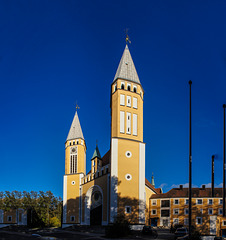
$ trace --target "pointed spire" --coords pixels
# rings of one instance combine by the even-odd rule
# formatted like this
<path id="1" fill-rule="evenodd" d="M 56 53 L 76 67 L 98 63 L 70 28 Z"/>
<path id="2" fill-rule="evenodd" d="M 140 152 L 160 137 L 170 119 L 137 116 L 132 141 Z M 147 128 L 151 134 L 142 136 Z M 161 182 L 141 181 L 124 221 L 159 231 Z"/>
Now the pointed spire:
<path id="1" fill-rule="evenodd" d="M 133 61 L 128 47 L 126 43 L 126 46 L 121 59 L 113 82 L 119 78 L 129 80 L 140 84 L 139 78 Z"/>
<path id="2" fill-rule="evenodd" d="M 68 134 L 67 139 L 66 141 L 75 139 L 80 138 L 84 140 L 84 138 L 81 127 L 77 112 L 76 110 L 76 112 L 74 118 L 71 125 L 70 130 Z"/>
<path id="3" fill-rule="evenodd" d="M 154 177 L 153 173 L 152 174 L 152 178 L 151 183 L 154 187 L 155 186 Z"/>
<path id="4" fill-rule="evenodd" d="M 92 160 L 97 157 L 97 158 L 101 159 L 101 155 L 99 149 L 98 150 L 98 146 L 96 143 L 96 147 L 91 160 Z"/>

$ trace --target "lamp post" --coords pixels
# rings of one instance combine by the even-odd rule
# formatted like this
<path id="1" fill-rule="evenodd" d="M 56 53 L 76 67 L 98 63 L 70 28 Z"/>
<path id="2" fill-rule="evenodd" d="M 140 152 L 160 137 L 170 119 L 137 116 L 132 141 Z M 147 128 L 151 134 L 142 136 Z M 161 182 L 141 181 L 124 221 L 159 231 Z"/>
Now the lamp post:
<path id="1" fill-rule="evenodd" d="M 192 145 L 192 138 L 191 140 L 192 135 L 191 132 L 192 134 L 191 127 L 192 129 L 191 120 L 191 88 L 192 82 L 190 79 L 189 83 L 190 87 L 190 111 L 189 128 L 189 239 L 191 239 L 191 229 L 192 213 L 192 148 L 191 143 Z"/>
<path id="2" fill-rule="evenodd" d="M 225 217 L 225 112 L 226 104 L 223 104 L 224 114 L 223 127 L 224 125 L 223 130 L 223 217 Z"/>

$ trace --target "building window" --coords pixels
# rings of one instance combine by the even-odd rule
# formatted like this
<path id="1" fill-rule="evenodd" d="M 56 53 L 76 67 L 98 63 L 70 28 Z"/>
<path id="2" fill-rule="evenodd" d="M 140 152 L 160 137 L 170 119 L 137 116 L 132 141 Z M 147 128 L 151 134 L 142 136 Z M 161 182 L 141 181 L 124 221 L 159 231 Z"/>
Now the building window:
<path id="1" fill-rule="evenodd" d="M 200 209 L 200 213 L 203 214 L 203 209 Z"/>
<path id="2" fill-rule="evenodd" d="M 222 205 L 223 203 L 223 199 L 219 199 L 219 205 Z"/>
<path id="3" fill-rule="evenodd" d="M 77 139 L 77 144 L 79 144 L 79 141 Z"/>
<path id="4" fill-rule="evenodd" d="M 72 181 L 71 184 L 74 185 L 75 185 L 75 181 Z"/>
<path id="5" fill-rule="evenodd" d="M 132 178 L 131 174 L 126 174 L 125 177 L 126 180 L 130 181 Z"/>
<path id="6" fill-rule="evenodd" d="M 188 225 L 189 223 L 189 219 L 188 218 L 184 218 L 184 225 Z"/>
<path id="7" fill-rule="evenodd" d="M 133 88 L 134 93 L 137 93 L 137 87 L 135 85 Z"/>
<path id="8" fill-rule="evenodd" d="M 185 205 L 188 205 L 189 203 L 189 199 L 185 199 Z"/>
<path id="9" fill-rule="evenodd" d="M 131 91 L 131 85 L 129 84 L 127 84 L 127 90 L 130 91 Z"/>
<path id="10" fill-rule="evenodd" d="M 223 214 L 223 209 L 221 208 L 218 209 L 218 214 L 221 215 Z"/>
<path id="11" fill-rule="evenodd" d="M 69 142 L 70 147 L 71 146 L 71 142 Z"/>
<path id="12" fill-rule="evenodd" d="M 73 222 L 75 221 L 75 216 L 70 216 L 70 221 Z"/>
<path id="13" fill-rule="evenodd" d="M 153 209 L 151 212 L 152 215 L 156 215 L 157 213 L 156 209 Z"/>
<path id="14" fill-rule="evenodd" d="M 131 113 L 128 113 L 127 111 L 127 134 L 131 134 Z"/>
<path id="15" fill-rule="evenodd" d="M 170 215 L 170 210 L 166 209 L 162 209 L 164 210 L 161 210 L 161 217 L 169 217 Z"/>
<path id="16" fill-rule="evenodd" d="M 196 217 L 196 223 L 197 225 L 201 225 L 202 223 L 202 217 Z"/>
<path id="17" fill-rule="evenodd" d="M 127 107 L 131 107 L 131 96 L 127 96 Z"/>
<path id="18" fill-rule="evenodd" d="M 114 93 L 117 89 L 117 82 L 114 86 Z"/>
<path id="19" fill-rule="evenodd" d="M 75 145 L 75 141 L 73 141 L 73 145 Z"/>
<path id="20" fill-rule="evenodd" d="M 137 109 L 137 98 L 135 97 L 133 97 L 133 108 Z"/>
<path id="21" fill-rule="evenodd" d="M 131 206 L 125 206 L 125 213 L 127 213 L 127 214 L 131 213 Z"/>
<path id="22" fill-rule="evenodd" d="M 132 155 L 133 154 L 129 151 L 125 151 L 127 152 L 125 154 L 127 158 L 130 158 Z"/>
<path id="23" fill-rule="evenodd" d="M 124 133 L 125 131 L 125 112 L 121 111 L 120 112 L 120 133 Z"/>
<path id="24" fill-rule="evenodd" d="M 8 222 L 12 222 L 12 216 L 8 216 L 7 219 Z"/>
<path id="25" fill-rule="evenodd" d="M 73 174 L 77 173 L 77 155 L 71 155 L 70 164 L 70 173 Z"/>
<path id="26" fill-rule="evenodd" d="M 179 224 L 179 219 L 177 218 L 173 218 L 173 223 L 174 225 Z"/>
<path id="27" fill-rule="evenodd" d="M 151 204 L 152 202 L 152 206 L 156 206 L 157 204 L 157 200 L 152 200 Z"/>
<path id="28" fill-rule="evenodd" d="M 179 199 L 174 199 L 174 205 L 178 205 L 179 203 Z"/>
<path id="29" fill-rule="evenodd" d="M 125 85 L 124 83 L 123 83 L 121 83 L 121 89 L 123 89 L 124 91 Z"/>
<path id="30" fill-rule="evenodd" d="M 203 204 L 203 200 L 201 199 L 197 199 L 196 202 L 197 205 L 202 205 Z"/>
<path id="31" fill-rule="evenodd" d="M 136 136 L 137 136 L 137 114 L 133 114 L 133 135 Z"/>
<path id="32" fill-rule="evenodd" d="M 173 213 L 174 215 L 178 215 L 179 214 L 179 210 L 180 209 L 177 208 L 173 209 Z"/>
<path id="33" fill-rule="evenodd" d="M 208 214 L 211 215 L 213 215 L 213 209 L 211 208 L 208 209 Z"/>
<path id="34" fill-rule="evenodd" d="M 125 95 L 124 94 L 120 94 L 120 105 L 124 106 L 125 104 Z"/>
<path id="35" fill-rule="evenodd" d="M 223 220 L 222 223 L 223 226 L 226 226 L 226 220 Z"/>
<path id="36" fill-rule="evenodd" d="M 188 208 L 185 208 L 184 210 L 184 214 L 187 215 L 189 214 L 189 212 Z"/>
<path id="37" fill-rule="evenodd" d="M 161 207 L 170 207 L 170 200 L 161 200 Z"/>
<path id="38" fill-rule="evenodd" d="M 213 204 L 213 199 L 208 199 L 208 204 L 211 205 Z"/>

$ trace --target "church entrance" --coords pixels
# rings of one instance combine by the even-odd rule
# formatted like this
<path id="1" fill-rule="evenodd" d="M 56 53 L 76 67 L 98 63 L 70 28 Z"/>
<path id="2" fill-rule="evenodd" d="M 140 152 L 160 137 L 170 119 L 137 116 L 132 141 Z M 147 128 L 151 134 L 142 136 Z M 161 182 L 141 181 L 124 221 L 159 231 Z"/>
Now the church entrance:
<path id="1" fill-rule="evenodd" d="M 91 200 L 90 217 L 90 225 L 101 225 L 102 223 L 102 195 L 100 191 L 94 191 L 91 196 Z"/>

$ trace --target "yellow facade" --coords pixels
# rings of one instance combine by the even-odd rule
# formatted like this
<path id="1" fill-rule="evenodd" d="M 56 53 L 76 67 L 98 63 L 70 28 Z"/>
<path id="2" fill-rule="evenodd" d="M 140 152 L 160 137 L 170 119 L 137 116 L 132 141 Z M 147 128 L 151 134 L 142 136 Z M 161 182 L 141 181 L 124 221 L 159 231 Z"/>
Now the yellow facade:
<path id="1" fill-rule="evenodd" d="M 148 186 L 146 186 L 145 173 L 145 145 L 143 141 L 143 89 L 141 85 L 132 59 L 127 45 L 126 46 L 113 82 L 111 85 L 111 144 L 110 149 L 102 158 L 97 145 L 90 163 L 91 163 L 91 168 L 90 172 L 86 173 L 86 145 L 78 117 L 76 112 L 69 132 L 65 146 L 65 165 L 63 209 L 63 226 L 67 226 L 72 224 L 93 225 L 107 225 L 113 223 L 117 217 L 123 215 L 136 228 L 142 227 L 149 220 L 148 215 L 149 199 L 151 195 L 156 193 L 156 189 L 148 181 Z M 72 149 L 76 148 L 73 154 Z"/>

